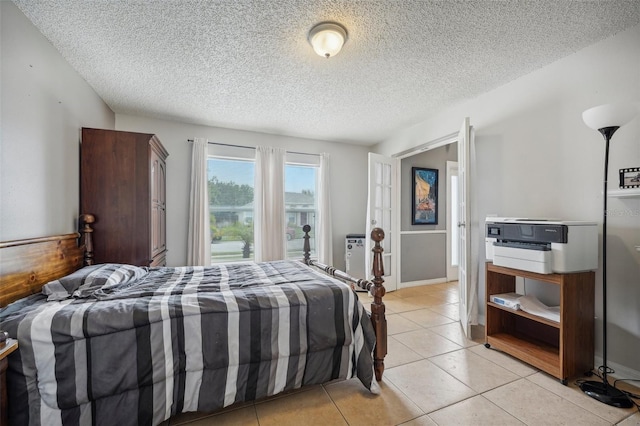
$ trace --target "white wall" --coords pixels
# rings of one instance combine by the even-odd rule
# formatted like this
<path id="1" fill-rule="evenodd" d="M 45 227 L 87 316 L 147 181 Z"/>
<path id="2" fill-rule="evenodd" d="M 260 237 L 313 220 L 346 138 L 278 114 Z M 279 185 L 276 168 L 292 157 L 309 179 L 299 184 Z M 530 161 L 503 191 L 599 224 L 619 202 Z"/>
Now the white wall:
<path id="1" fill-rule="evenodd" d="M 115 115 L 101 99 L 13 3 L 4 0 L 0 3 L 1 25 L 1 78 L 0 193 L 0 241 L 75 232 L 79 201 L 79 152 L 80 130 L 81 126 L 113 128 L 115 124 Z"/>
<path id="2" fill-rule="evenodd" d="M 458 130 L 464 117 L 469 116 L 476 131 L 477 160 L 475 166 L 477 178 L 472 184 L 472 206 L 476 212 L 474 219 L 480 230 L 474 237 L 474 244 L 480 244 L 480 271 L 483 271 L 484 254 L 482 221 L 487 214 L 494 213 L 505 216 L 553 217 L 602 222 L 604 143 L 600 134 L 586 127 L 581 118 L 582 111 L 595 105 L 626 100 L 640 101 L 640 25 L 596 44 L 490 92 L 445 110 L 398 134 L 375 147 L 376 152 L 391 155 Z M 640 245 L 640 199 L 614 199 L 609 200 L 608 209 L 613 213 L 608 220 L 608 363 L 640 375 L 640 255 L 633 246 Z M 617 189 L 619 168 L 640 167 L 640 117 L 617 131 L 612 140 L 609 169 L 609 189 Z M 600 270 L 596 276 L 596 354 L 600 355 L 602 346 L 602 283 Z M 484 275 L 480 273 L 479 292 L 479 312 L 484 313 Z"/>
<path id="3" fill-rule="evenodd" d="M 116 130 L 147 132 L 156 134 L 170 154 L 167 160 L 167 230 L 168 266 L 186 265 L 187 230 L 191 157 L 191 145 L 186 141 L 195 137 L 204 137 L 211 141 L 216 142 L 254 147 L 258 145 L 274 146 L 293 151 L 312 153 L 330 153 L 333 235 L 333 248 L 334 266 L 344 270 L 344 237 L 350 233 L 364 233 L 366 216 L 367 160 L 368 148 L 361 146 L 243 131 L 194 125 L 186 123 L 116 114 Z"/>

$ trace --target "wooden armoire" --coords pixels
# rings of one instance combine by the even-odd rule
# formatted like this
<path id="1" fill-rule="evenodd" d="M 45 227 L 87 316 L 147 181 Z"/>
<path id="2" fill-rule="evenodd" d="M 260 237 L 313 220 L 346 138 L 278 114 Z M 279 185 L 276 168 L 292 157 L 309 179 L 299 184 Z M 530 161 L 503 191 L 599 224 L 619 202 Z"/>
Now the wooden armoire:
<path id="1" fill-rule="evenodd" d="M 95 215 L 93 240 L 94 246 L 94 263 L 123 263 L 141 266 L 162 266 L 166 264 L 166 160 L 168 153 L 155 135 L 139 133 L 87 128 L 82 129 L 80 176 L 80 212 Z"/>

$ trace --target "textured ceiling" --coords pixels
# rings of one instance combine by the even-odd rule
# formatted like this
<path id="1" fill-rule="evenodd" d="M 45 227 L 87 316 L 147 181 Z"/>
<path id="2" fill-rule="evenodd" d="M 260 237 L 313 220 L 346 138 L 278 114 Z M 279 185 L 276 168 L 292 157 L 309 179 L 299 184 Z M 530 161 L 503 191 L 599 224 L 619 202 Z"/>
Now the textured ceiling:
<path id="1" fill-rule="evenodd" d="M 587 1 L 549 0 L 506 1 L 358 0 L 199 1 L 13 0 L 24 13 L 116 113 L 149 116 L 199 124 L 362 144 L 373 144 L 443 108 L 495 88 L 640 22 L 640 0 Z M 317 56 L 307 42 L 307 33 L 314 24 L 327 20 L 336 21 L 347 27 L 349 39 L 340 54 L 328 60 Z"/>

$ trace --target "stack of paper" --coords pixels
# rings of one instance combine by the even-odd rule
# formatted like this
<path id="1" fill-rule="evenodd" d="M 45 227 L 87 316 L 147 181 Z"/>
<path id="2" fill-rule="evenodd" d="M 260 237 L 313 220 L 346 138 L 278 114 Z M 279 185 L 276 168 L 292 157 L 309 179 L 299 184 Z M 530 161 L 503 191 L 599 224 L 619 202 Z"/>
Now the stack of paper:
<path id="1" fill-rule="evenodd" d="M 545 305 L 541 302 L 533 295 L 526 295 L 520 297 L 518 301 L 521 310 L 556 322 L 560 322 L 560 307 L 558 306 L 550 307 Z"/>

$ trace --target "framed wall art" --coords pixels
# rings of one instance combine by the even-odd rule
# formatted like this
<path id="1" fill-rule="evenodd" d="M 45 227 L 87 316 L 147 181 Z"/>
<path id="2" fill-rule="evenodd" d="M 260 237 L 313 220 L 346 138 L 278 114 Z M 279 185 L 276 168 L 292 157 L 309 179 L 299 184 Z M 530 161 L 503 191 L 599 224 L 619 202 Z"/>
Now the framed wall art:
<path id="1" fill-rule="evenodd" d="M 412 225 L 434 225 L 438 223 L 438 169 L 412 167 L 412 180 L 413 184 L 412 193 Z"/>
<path id="2" fill-rule="evenodd" d="M 619 188 L 636 188 L 640 187 L 640 167 L 633 168 L 629 168 L 619 169 Z"/>

